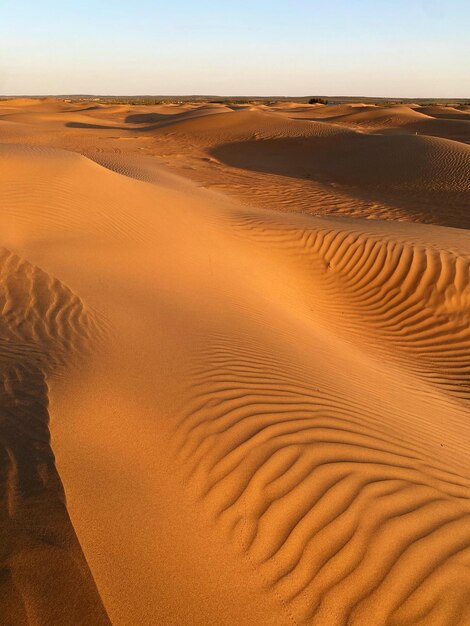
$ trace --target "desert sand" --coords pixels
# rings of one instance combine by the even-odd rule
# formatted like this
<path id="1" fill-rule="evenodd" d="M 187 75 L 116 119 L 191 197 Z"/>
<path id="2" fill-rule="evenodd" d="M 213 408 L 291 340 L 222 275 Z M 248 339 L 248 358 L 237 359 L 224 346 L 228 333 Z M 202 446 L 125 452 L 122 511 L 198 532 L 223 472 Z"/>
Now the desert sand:
<path id="1" fill-rule="evenodd" d="M 11 625 L 196 625 L 465 626 L 470 619 L 470 110 L 439 106 L 174 104 L 157 106 L 107 105 L 47 98 L 0 100 L 0 221 L 1 509 L 2 565 L 0 585 L 0 623 Z"/>

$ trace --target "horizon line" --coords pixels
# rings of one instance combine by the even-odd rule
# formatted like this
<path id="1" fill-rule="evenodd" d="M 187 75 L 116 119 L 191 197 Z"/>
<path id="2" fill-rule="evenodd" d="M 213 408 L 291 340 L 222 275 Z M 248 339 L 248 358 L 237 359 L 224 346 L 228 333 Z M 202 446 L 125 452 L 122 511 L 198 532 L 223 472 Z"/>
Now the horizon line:
<path id="1" fill-rule="evenodd" d="M 230 94 L 226 95 L 214 94 L 148 94 L 124 94 L 120 93 L 114 94 L 87 93 L 44 93 L 40 94 L 36 93 L 24 94 L 0 94 L 0 98 L 45 98 L 49 97 L 54 98 L 79 97 L 112 98 L 217 98 L 221 98 L 226 99 L 230 98 L 253 99 L 296 99 L 319 98 L 330 99 L 348 98 L 369 99 L 402 100 L 470 100 L 470 96 L 381 96 L 351 95 L 339 94 L 341 95 L 309 94 L 296 96 L 294 95 L 258 95 L 254 94 L 248 95 Z"/>

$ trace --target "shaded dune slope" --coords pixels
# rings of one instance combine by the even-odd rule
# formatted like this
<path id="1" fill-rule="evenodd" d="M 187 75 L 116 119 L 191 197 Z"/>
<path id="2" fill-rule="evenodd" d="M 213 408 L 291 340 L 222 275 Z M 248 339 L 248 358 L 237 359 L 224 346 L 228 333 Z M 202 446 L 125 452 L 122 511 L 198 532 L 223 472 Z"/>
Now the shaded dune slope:
<path id="1" fill-rule="evenodd" d="M 470 120 L 470 112 L 467 107 L 462 106 L 458 108 L 449 106 L 444 107 L 439 105 L 432 105 L 428 106 L 421 106 L 417 108 L 418 111 L 435 118 L 455 119 Z"/>
<path id="2" fill-rule="evenodd" d="M 212 148 L 210 152 L 216 159 L 235 167 L 345 186 L 351 196 L 390 204 L 401 208 L 404 214 L 409 213 L 409 217 L 420 221 L 464 227 L 468 227 L 468 205 L 470 198 L 470 147 L 443 139 L 401 135 L 379 136 L 351 133 L 329 137 L 317 137 L 304 140 L 289 137 L 232 142 Z"/>
<path id="3" fill-rule="evenodd" d="M 0 533 L 2 537 L 0 595 L 0 612 L 4 624 L 68 624 L 81 622 L 84 615 L 94 624 L 109 624 L 107 617 L 67 513 L 63 488 L 55 466 L 48 426 L 48 380 L 98 336 L 98 326 L 79 298 L 59 281 L 5 249 L 0 249 L 0 447 L 1 469 Z"/>

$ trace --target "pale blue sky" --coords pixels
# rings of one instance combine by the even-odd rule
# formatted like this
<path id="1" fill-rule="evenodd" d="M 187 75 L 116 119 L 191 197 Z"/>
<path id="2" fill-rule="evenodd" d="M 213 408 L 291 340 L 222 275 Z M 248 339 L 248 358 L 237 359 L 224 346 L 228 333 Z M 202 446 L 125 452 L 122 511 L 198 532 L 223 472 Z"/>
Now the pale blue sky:
<path id="1" fill-rule="evenodd" d="M 0 95 L 87 93 L 114 94 L 323 95 L 361 95 L 419 97 L 470 97 L 470 0 L 184 0 L 112 0 L 0 0 Z"/>

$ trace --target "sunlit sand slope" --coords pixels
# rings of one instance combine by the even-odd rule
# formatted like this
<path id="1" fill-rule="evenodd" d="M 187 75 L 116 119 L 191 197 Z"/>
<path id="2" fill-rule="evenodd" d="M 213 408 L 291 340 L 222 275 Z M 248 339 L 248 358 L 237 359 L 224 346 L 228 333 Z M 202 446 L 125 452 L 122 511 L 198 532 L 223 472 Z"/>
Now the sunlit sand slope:
<path id="1" fill-rule="evenodd" d="M 206 335 L 195 362 L 193 399 L 185 409 L 179 432 L 179 457 L 188 467 L 188 478 L 209 512 L 239 547 L 298 623 L 329 624 L 465 623 L 468 619 L 469 552 L 468 442 L 468 257 L 446 253 L 426 241 L 426 229 L 417 229 L 410 243 L 406 231 L 369 228 L 367 223 L 350 229 L 344 222 L 290 221 L 250 214 L 237 219 L 237 227 L 264 248 L 262 269 L 258 258 L 255 276 L 257 293 L 267 299 L 264 316 L 246 310 L 236 332 L 218 327 Z"/>

